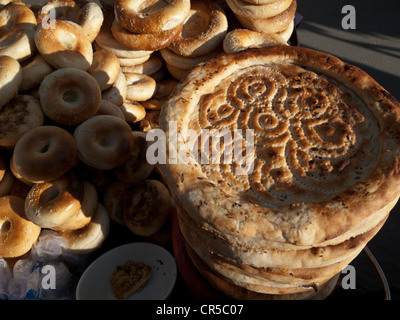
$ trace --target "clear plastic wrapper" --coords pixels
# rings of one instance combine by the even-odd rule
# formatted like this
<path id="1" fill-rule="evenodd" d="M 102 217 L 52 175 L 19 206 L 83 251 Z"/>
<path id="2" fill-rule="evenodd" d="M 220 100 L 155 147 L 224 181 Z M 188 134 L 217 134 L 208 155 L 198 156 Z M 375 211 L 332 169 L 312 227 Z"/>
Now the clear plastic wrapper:
<path id="1" fill-rule="evenodd" d="M 74 274 L 74 271 L 83 269 L 86 265 L 85 257 L 78 257 L 65 254 L 64 249 L 65 239 L 59 236 L 56 232 L 49 230 L 43 230 L 38 240 L 32 248 L 28 256 L 17 260 L 11 270 L 6 260 L 0 258 L 0 300 L 50 300 L 75 299 L 75 290 L 78 279 Z"/>

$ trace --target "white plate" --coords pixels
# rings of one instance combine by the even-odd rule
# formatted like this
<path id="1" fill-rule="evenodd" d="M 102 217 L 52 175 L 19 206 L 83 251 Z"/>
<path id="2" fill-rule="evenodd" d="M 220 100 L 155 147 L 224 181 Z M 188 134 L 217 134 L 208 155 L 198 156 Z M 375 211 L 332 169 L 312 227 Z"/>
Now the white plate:
<path id="1" fill-rule="evenodd" d="M 162 300 L 167 298 L 172 290 L 175 284 L 177 273 L 177 269 L 175 261 L 172 255 L 163 247 L 151 243 L 140 242 L 123 245 L 115 248 L 107 252 L 95 260 L 83 273 L 77 285 L 76 296 L 77 300 L 116 300 L 112 292 L 109 280 L 112 273 L 115 267 L 124 265 L 127 260 L 132 260 L 136 262 L 142 262 L 148 265 L 152 270 L 152 276 L 147 285 L 142 291 L 133 294 L 127 299 L 136 300 Z"/>

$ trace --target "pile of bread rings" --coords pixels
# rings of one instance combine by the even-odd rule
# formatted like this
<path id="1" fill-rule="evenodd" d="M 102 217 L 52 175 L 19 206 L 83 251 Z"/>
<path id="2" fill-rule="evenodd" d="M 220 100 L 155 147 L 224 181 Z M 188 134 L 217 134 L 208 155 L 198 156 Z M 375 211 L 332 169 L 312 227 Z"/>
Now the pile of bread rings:
<path id="1" fill-rule="evenodd" d="M 293 19 L 297 1 L 281 1 L 261 3 L 246 0 L 245 8 L 250 7 L 267 15 L 259 18 L 280 26 L 259 31 L 258 24 L 245 23 L 246 9 L 239 9 L 239 1 L 184 0 L 166 1 L 101 0 L 97 2 L 82 0 L 51 0 L 40 6 L 17 1 L 5 0 L 0 3 L 0 258 L 15 258 L 26 254 L 37 240 L 42 229 L 51 229 L 68 240 L 68 250 L 75 254 L 89 253 L 100 247 L 108 236 L 111 222 L 124 225 L 138 236 L 151 237 L 161 233 L 174 209 L 169 192 L 157 172 L 157 167 L 146 162 L 146 151 L 150 144 L 146 140 L 146 132 L 157 127 L 160 109 L 179 81 L 196 65 L 220 54 L 240 51 L 250 47 L 261 47 L 287 43 L 292 30 L 289 24 L 283 28 L 283 21 Z M 266 7 L 272 7 L 278 18 L 271 18 Z"/>
<path id="2" fill-rule="evenodd" d="M 242 25 L 246 28 L 268 34 L 277 34 L 288 40 L 294 29 L 294 18 L 297 7 L 297 0 L 226 0 L 226 2 Z"/>

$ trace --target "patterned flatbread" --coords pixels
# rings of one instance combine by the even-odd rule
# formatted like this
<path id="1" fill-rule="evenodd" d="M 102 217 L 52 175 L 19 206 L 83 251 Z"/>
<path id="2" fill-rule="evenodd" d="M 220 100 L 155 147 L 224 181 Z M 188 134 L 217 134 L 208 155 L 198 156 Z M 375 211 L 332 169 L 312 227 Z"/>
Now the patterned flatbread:
<path id="1" fill-rule="evenodd" d="M 358 238 L 357 248 L 362 248 L 376 232 L 375 226 L 381 226 L 398 200 L 400 188 L 400 103 L 364 71 L 331 55 L 302 47 L 276 46 L 262 49 L 251 49 L 238 53 L 226 54 L 199 65 L 179 84 L 161 110 L 159 126 L 166 133 L 167 149 L 167 163 L 158 166 L 178 206 L 178 216 L 188 243 L 199 256 L 206 250 L 243 265 L 259 268 L 274 266 L 301 265 L 299 257 L 321 252 L 330 245 L 331 262 L 327 256 L 325 264 L 343 261 L 352 252 L 344 249 L 342 244 Z M 321 265 L 321 259 L 311 259 L 303 262 L 309 269 Z M 271 250 L 288 250 L 281 258 L 275 253 L 271 261 Z"/>

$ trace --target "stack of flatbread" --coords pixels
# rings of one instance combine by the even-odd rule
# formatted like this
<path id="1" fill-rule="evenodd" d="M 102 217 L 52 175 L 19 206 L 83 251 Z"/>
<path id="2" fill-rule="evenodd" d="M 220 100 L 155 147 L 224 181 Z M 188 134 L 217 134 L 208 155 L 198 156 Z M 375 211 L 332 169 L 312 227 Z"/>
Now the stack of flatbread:
<path id="1" fill-rule="evenodd" d="M 230 297 L 240 299 L 312 299 L 330 288 L 343 268 L 351 262 L 383 225 L 399 197 L 400 185 L 400 103 L 363 71 L 330 55 L 301 47 L 276 46 L 264 49 L 251 49 L 238 53 L 224 55 L 199 65 L 179 84 L 161 111 L 160 126 L 167 135 L 167 162 L 160 169 L 177 205 L 180 228 L 190 257 L 203 276 L 216 288 Z"/>

